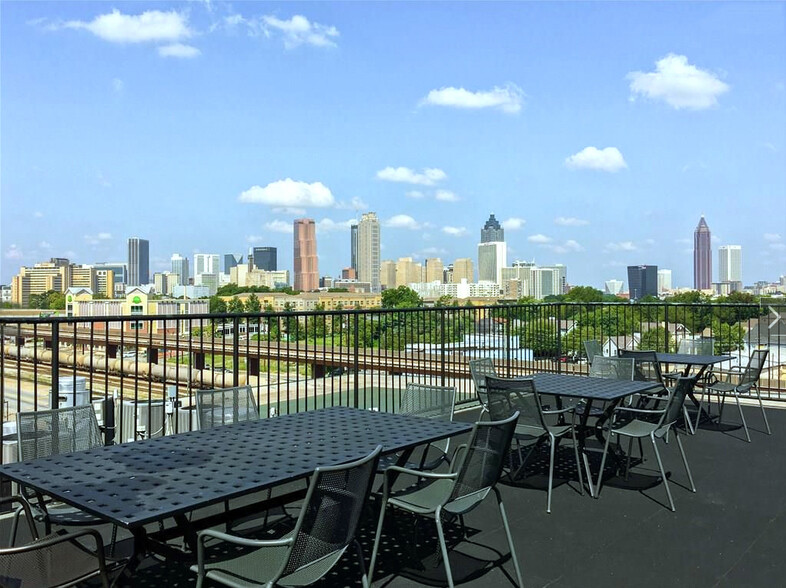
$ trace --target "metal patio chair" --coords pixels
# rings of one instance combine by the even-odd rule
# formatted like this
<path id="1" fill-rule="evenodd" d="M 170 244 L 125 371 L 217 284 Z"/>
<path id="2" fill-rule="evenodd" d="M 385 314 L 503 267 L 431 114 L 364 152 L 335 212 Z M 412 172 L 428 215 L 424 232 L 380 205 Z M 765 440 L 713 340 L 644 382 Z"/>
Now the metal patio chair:
<path id="1" fill-rule="evenodd" d="M 450 473 L 426 472 L 393 466 L 385 472 L 382 501 L 369 572 L 369 583 L 372 579 L 378 554 L 386 511 L 389 505 L 414 514 L 433 518 L 436 524 L 440 547 L 449 587 L 454 586 L 443 526 L 443 521 L 461 517 L 479 505 L 492 492 L 496 496 L 519 586 L 523 585 L 521 573 L 501 495 L 496 486 L 501 476 L 510 447 L 519 414 L 515 412 L 503 420 L 475 422 L 468 444 L 458 447 Z M 391 489 L 391 477 L 400 475 L 414 478 L 422 482 L 395 492 Z"/>
<path id="2" fill-rule="evenodd" d="M 651 381 L 659 383 L 663 383 L 662 374 L 656 351 L 642 350 L 620 350 L 619 357 L 624 358 L 631 358 L 635 361 L 634 372 L 634 380 L 641 381 Z"/>
<path id="3" fill-rule="evenodd" d="M 17 413 L 18 460 L 24 461 L 87 450 L 104 446 L 102 435 L 92 404 L 77 406 Z M 34 520 L 44 523 L 46 535 L 52 534 L 52 526 L 77 526 L 100 525 L 106 523 L 102 519 L 78 509 L 61 503 L 53 503 L 40 493 L 20 486 L 20 491 L 27 500 L 35 500 L 31 505 Z M 113 528 L 109 554 L 113 553 L 116 541 L 117 527 Z M 21 512 L 18 508 L 15 513 L 16 518 Z"/>
<path id="4" fill-rule="evenodd" d="M 110 588 L 110 576 L 126 562 L 106 558 L 103 549 L 103 539 L 97 531 L 89 528 L 73 532 L 51 535 L 40 538 L 33 520 L 33 510 L 26 499 L 21 496 L 0 497 L 0 505 L 16 503 L 18 509 L 24 516 L 28 523 L 30 535 L 30 543 L 16 547 L 13 542 L 9 547 L 0 548 L 0 586 L 11 588 L 28 586 L 38 588 L 56 587 L 63 588 L 77 585 L 88 580 L 99 578 L 102 588 Z"/>
<path id="5" fill-rule="evenodd" d="M 637 408 L 626 406 L 615 407 L 608 431 L 600 468 L 595 496 L 598 497 L 602 485 L 604 469 L 610 441 L 613 435 L 629 437 L 630 441 L 647 437 L 651 439 L 660 472 L 667 494 L 671 511 L 675 509 L 667 478 L 657 446 L 656 439 L 663 439 L 667 443 L 672 430 L 679 449 L 692 491 L 697 492 L 679 434 L 679 428 L 674 426 L 681 413 L 686 396 L 691 392 L 696 382 L 695 378 L 679 376 L 675 387 L 669 390 L 666 396 L 652 396 L 655 408 Z M 630 442 L 627 457 L 626 476 L 630 467 L 631 447 Z M 657 419 L 650 420 L 653 416 Z"/>
<path id="6" fill-rule="evenodd" d="M 549 464 L 549 474 L 546 511 L 550 513 L 556 449 L 559 440 L 569 435 L 573 442 L 580 492 L 584 493 L 583 477 L 574 422 L 574 407 L 550 410 L 544 408 L 532 378 L 503 378 L 488 376 L 486 380 L 489 399 L 489 413 L 492 420 L 499 421 L 506 419 L 515 412 L 520 413 L 514 436 L 520 461 L 518 468 L 513 473 L 512 466 L 512 452 L 509 456 L 511 467 L 511 481 L 522 471 L 532 453 L 546 440 L 549 444 L 550 453 Z M 522 454 L 522 445 L 531 445 L 525 455 Z M 570 424 L 564 424 L 564 416 L 570 416 Z M 559 421 L 553 424 L 547 421 L 553 417 Z"/>
<path id="7" fill-rule="evenodd" d="M 425 418 L 433 418 L 452 421 L 455 406 L 456 390 L 454 386 L 440 386 L 412 383 L 408 383 L 401 393 L 399 407 L 396 413 Z M 450 438 L 427 445 L 423 448 L 419 463 L 407 462 L 406 467 L 429 470 L 435 469 L 444 462 L 449 462 L 448 452 L 450 447 Z M 380 472 L 395 464 L 398 458 L 397 454 L 391 454 L 380 458 L 378 468 Z M 433 448 L 436 452 L 436 456 L 429 459 L 429 451 Z"/>
<path id="8" fill-rule="evenodd" d="M 757 398 L 762 414 L 768 435 L 771 435 L 771 431 L 763 404 L 758 386 L 759 379 L 769 353 L 769 349 L 757 350 L 752 351 L 747 367 L 736 366 L 729 369 L 725 381 L 716 381 L 704 387 L 699 405 L 699 416 L 701 411 L 704 400 L 704 396 L 706 392 L 709 403 L 710 394 L 715 393 L 718 397 L 720 407 L 718 421 L 721 422 L 726 396 L 733 396 L 736 401 L 747 442 L 751 442 L 749 432 L 740 401 L 740 395 L 752 395 Z"/>
<path id="9" fill-rule="evenodd" d="M 260 419 L 259 411 L 250 386 L 242 386 L 209 390 L 197 390 L 195 394 L 198 428 L 202 430 L 233 423 Z"/>
<path id="10" fill-rule="evenodd" d="M 311 478 L 306 496 L 293 530 L 281 538 L 272 540 L 256 540 L 211 530 L 201 531 L 198 535 L 197 564 L 190 569 L 198 574 L 197 588 L 201 588 L 206 578 L 231 587 L 272 586 L 302 586 L 316 582 L 333 568 L 351 544 L 355 547 L 362 572 L 362 585 L 367 588 L 369 584 L 365 571 L 362 550 L 355 537 L 364 507 L 368 499 L 382 446 L 378 446 L 370 454 L 359 460 L 343 465 L 317 468 Z M 250 549 L 242 555 L 221 561 L 207 561 L 204 544 L 211 538 Z"/>
<path id="11" fill-rule="evenodd" d="M 685 338 L 681 339 L 676 353 L 688 355 L 714 355 L 715 338 L 702 337 L 697 339 Z M 679 376 L 685 375 L 682 371 L 676 370 L 675 371 L 667 372 L 661 374 L 663 381 L 675 380 Z M 706 369 L 703 375 L 703 379 L 707 379 L 710 377 L 711 367 Z"/>
<path id="12" fill-rule="evenodd" d="M 587 340 L 583 342 L 589 365 L 592 366 L 595 356 L 603 356 L 603 352 L 602 347 L 599 341 L 595 340 Z"/>
<path id="13" fill-rule="evenodd" d="M 488 402 L 485 387 L 485 380 L 486 376 L 497 376 L 496 368 L 491 358 L 481 358 L 468 361 L 471 376 L 474 384 L 477 397 L 481 407 L 481 413 L 479 418 L 482 418 L 484 414 L 488 412 L 487 406 Z"/>

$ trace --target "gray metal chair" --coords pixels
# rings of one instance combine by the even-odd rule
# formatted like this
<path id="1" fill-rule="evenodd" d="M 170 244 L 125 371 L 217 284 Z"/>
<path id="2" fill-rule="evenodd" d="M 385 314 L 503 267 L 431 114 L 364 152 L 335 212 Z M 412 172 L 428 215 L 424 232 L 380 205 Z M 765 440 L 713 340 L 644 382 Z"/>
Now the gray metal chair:
<path id="1" fill-rule="evenodd" d="M 442 521 L 461 517 L 479 505 L 491 492 L 495 494 L 506 534 L 519 586 L 523 585 L 521 573 L 501 495 L 496 486 L 504 467 L 519 416 L 517 411 L 503 420 L 476 422 L 467 444 L 459 447 L 449 473 L 424 472 L 395 466 L 388 469 L 385 474 L 381 507 L 369 572 L 369 581 L 373 580 L 373 575 L 379 550 L 384 520 L 388 505 L 416 514 L 433 518 L 436 524 L 440 547 L 449 587 L 454 586 Z M 392 490 L 392 478 L 400 475 L 417 478 L 422 483 L 397 491 Z"/>
<path id="2" fill-rule="evenodd" d="M 681 339 L 678 348 L 678 353 L 688 355 L 714 355 L 715 338 L 708 338 L 702 337 L 697 339 L 689 338 L 685 338 Z M 671 372 L 665 372 L 661 374 L 663 381 L 676 380 L 677 377 L 684 375 L 683 371 L 676 370 Z M 710 375 L 711 367 L 704 371 L 705 377 Z"/>
<path id="3" fill-rule="evenodd" d="M 250 386 L 244 386 L 210 390 L 197 390 L 195 395 L 197 414 L 197 425 L 200 430 L 251 420 L 260 420 L 259 411 Z"/>
<path id="4" fill-rule="evenodd" d="M 551 501 L 555 462 L 555 453 L 558 440 L 569 435 L 573 442 L 576 465 L 579 481 L 580 493 L 584 493 L 583 479 L 574 424 L 574 407 L 550 410 L 544 408 L 532 378 L 503 378 L 488 376 L 486 380 L 489 403 L 489 413 L 492 420 L 499 421 L 506 419 L 515 412 L 520 414 L 515 430 L 514 439 L 517 443 L 520 463 L 515 472 L 511 471 L 510 476 L 513 480 L 523 469 L 530 456 L 544 441 L 548 441 L 550 452 L 547 498 L 547 512 L 551 513 Z M 553 424 L 548 422 L 547 418 L 563 419 L 570 415 L 570 424 L 558 423 Z M 526 455 L 522 455 L 522 444 L 531 446 Z"/>
<path id="5" fill-rule="evenodd" d="M 636 408 L 625 406 L 616 406 L 609 426 L 598 478 L 595 495 L 599 496 L 610 441 L 613 435 L 629 437 L 630 441 L 647 437 L 651 439 L 663 482 L 666 490 L 671 510 L 675 509 L 667 478 L 655 439 L 664 439 L 667 443 L 669 432 L 673 431 L 679 448 L 692 491 L 697 492 L 679 434 L 679 429 L 673 426 L 681 413 L 686 396 L 691 392 L 696 382 L 695 378 L 680 376 L 677 381 L 677 385 L 668 391 L 666 396 L 655 396 L 651 398 L 656 404 L 656 408 Z M 629 444 L 627 471 L 630 467 L 630 446 Z"/>
<path id="6" fill-rule="evenodd" d="M 98 448 L 104 445 L 101 431 L 92 404 L 77 406 L 17 413 L 18 460 L 24 461 Z M 52 534 L 52 526 L 75 526 L 98 525 L 106 523 L 102 519 L 70 506 L 58 503 L 53 504 L 41 494 L 22 487 L 20 492 L 29 500 L 35 499 L 32 508 L 34 519 L 44 524 L 46 535 Z M 110 555 L 113 551 L 116 540 L 117 528 L 113 527 Z M 17 509 L 15 516 L 18 517 L 21 511 Z"/>
<path id="7" fill-rule="evenodd" d="M 0 497 L 0 506 L 14 503 L 27 521 L 31 540 L 26 545 L 16 546 L 14 540 L 9 547 L 0 548 L 0 587 L 34 587 L 39 588 L 54 587 L 63 588 L 77 585 L 88 580 L 98 578 L 104 588 L 109 588 L 111 575 L 126 562 L 109 559 L 104 556 L 102 537 L 95 529 L 87 529 L 40 538 L 33 520 L 33 510 L 26 499 L 21 496 Z"/>
<path id="8" fill-rule="evenodd" d="M 412 383 L 408 383 L 401 392 L 400 401 L 397 413 L 426 418 L 431 418 L 452 421 L 454 412 L 456 391 L 454 386 L 440 386 Z M 419 463 L 409 462 L 405 466 L 419 469 L 434 470 L 444 462 L 449 462 L 448 452 L 450 445 L 450 438 L 446 440 L 432 443 L 422 449 Z M 382 457 L 379 461 L 379 468 L 380 472 L 395 464 L 399 456 L 395 454 Z M 436 450 L 436 457 L 429 459 L 429 453 L 432 448 Z"/>
<path id="9" fill-rule="evenodd" d="M 589 377 L 634 381 L 634 373 L 635 361 L 631 358 L 596 356 L 590 367 Z"/>
<path id="10" fill-rule="evenodd" d="M 468 361 L 471 376 L 474 384 L 477 397 L 482 409 L 480 419 L 484 414 L 488 412 L 487 403 L 487 396 L 485 388 L 485 379 L 487 375 L 497 376 L 496 368 L 491 358 L 481 358 Z"/>
<path id="11" fill-rule="evenodd" d="M 651 381 L 659 383 L 663 383 L 661 368 L 655 351 L 641 350 L 620 350 L 619 356 L 623 358 L 633 358 L 635 363 L 634 372 L 634 380 L 641 381 Z"/>
<path id="12" fill-rule="evenodd" d="M 584 347 L 587 357 L 588 363 L 592 366 L 595 356 L 603 356 L 603 352 L 602 347 L 599 341 L 595 340 L 585 340 L 584 343 Z"/>
<path id="13" fill-rule="evenodd" d="M 726 381 L 717 381 L 705 387 L 699 403 L 699 415 L 701 415 L 705 392 L 709 398 L 712 393 L 717 394 L 720 407 L 718 420 L 721 422 L 726 396 L 734 396 L 737 405 L 747 441 L 751 442 L 749 432 L 740 401 L 740 395 L 756 396 L 759 404 L 768 435 L 770 435 L 771 431 L 758 387 L 758 382 L 770 350 L 756 350 L 752 352 L 746 367 L 736 366 L 728 370 Z"/>
<path id="14" fill-rule="evenodd" d="M 361 548 L 355 537 L 364 507 L 368 499 L 382 446 L 377 446 L 375 450 L 362 459 L 343 465 L 317 468 L 312 476 L 304 502 L 293 530 L 280 539 L 270 540 L 254 540 L 212 530 L 201 531 L 198 535 L 197 564 L 190 569 L 198 574 L 197 588 L 202 588 L 205 577 L 230 587 L 268 586 L 301 586 L 314 583 L 326 574 L 340 559 L 350 545 L 354 544 L 362 571 L 362 585 L 368 587 Z M 251 549 L 242 555 L 221 561 L 207 561 L 205 546 L 210 538 Z"/>

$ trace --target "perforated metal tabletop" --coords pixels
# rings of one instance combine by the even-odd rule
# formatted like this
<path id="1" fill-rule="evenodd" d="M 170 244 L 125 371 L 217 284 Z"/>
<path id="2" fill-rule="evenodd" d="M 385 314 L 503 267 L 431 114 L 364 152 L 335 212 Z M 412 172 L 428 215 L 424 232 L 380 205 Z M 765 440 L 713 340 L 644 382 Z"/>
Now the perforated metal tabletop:
<path id="1" fill-rule="evenodd" d="M 399 451 L 469 431 L 472 424 L 338 407 L 225 426 L 2 466 L 0 475 L 25 485 L 124 527 L 131 528 L 308 476 L 316 467 L 343 463 L 361 458 L 381 443 L 384 454 Z"/>
<path id="2" fill-rule="evenodd" d="M 732 356 L 726 355 L 698 355 L 674 353 L 664 353 L 658 352 L 656 355 L 657 360 L 662 363 L 686 364 L 694 366 L 707 366 L 726 361 L 733 360 Z"/>
<path id="3" fill-rule="evenodd" d="M 555 395 L 611 401 L 652 389 L 655 384 L 651 382 L 606 379 L 567 374 L 540 373 L 532 375 L 536 389 L 541 394 Z"/>

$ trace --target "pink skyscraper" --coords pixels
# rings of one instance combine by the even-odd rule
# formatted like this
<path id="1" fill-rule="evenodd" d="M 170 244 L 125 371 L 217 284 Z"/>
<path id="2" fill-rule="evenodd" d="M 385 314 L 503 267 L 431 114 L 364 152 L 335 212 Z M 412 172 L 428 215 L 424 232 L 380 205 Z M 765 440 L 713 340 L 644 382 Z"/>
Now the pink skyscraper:
<path id="1" fill-rule="evenodd" d="M 319 277 L 315 223 L 313 219 L 295 219 L 294 224 L 294 290 L 309 291 L 319 289 Z"/>

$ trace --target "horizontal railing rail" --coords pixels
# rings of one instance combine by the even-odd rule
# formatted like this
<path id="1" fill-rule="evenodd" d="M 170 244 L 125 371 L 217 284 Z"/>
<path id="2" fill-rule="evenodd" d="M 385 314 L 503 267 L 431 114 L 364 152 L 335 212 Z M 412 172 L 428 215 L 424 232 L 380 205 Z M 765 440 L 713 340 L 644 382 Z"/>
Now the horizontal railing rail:
<path id="1" fill-rule="evenodd" d="M 4 421 L 12 421 L 16 412 L 94 401 L 99 413 L 114 399 L 116 442 L 194 429 L 194 391 L 201 389 L 249 385 L 266 417 L 342 404 L 383 411 L 397 411 L 400 392 L 409 382 L 456 386 L 460 403 L 474 402 L 475 396 L 468 365 L 470 358 L 491 357 L 502 375 L 523 375 L 540 372 L 588 373 L 583 341 L 598 339 L 606 355 L 615 355 L 622 349 L 676 350 L 682 338 L 712 338 L 715 353 L 729 355 L 734 359 L 718 368 L 722 372 L 732 365 L 745 365 L 752 349 L 767 348 L 771 351 L 759 384 L 763 397 L 777 402 L 786 398 L 786 304 L 551 303 L 393 309 L 176 315 L 134 315 L 95 317 L 0 317 L 0 403 Z"/>

